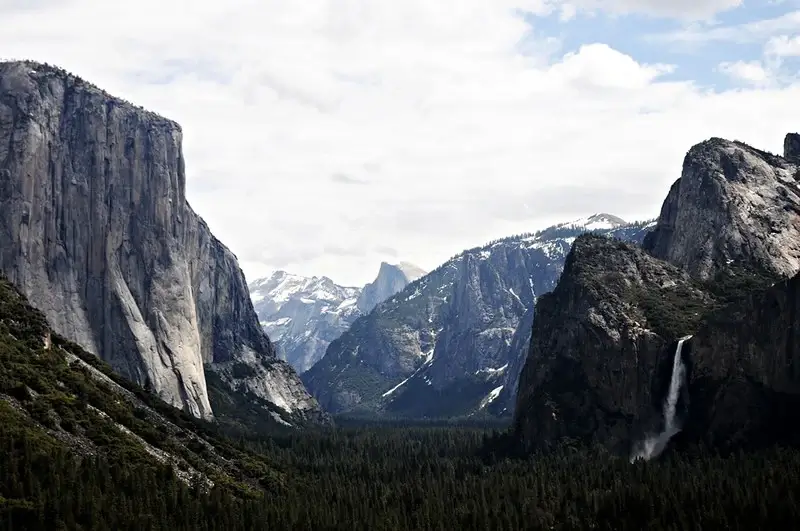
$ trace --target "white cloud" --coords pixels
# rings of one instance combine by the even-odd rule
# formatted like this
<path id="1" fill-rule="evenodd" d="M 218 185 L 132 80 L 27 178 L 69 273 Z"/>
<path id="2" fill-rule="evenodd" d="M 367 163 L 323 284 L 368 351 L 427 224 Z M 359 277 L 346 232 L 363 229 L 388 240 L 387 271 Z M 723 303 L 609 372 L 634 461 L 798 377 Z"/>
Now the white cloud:
<path id="1" fill-rule="evenodd" d="M 560 6 L 559 11 L 559 21 L 565 22 L 571 20 L 576 16 L 577 12 L 577 8 L 573 4 L 569 3 L 565 3 Z"/>
<path id="2" fill-rule="evenodd" d="M 718 69 L 732 78 L 738 81 L 743 81 L 750 84 L 757 85 L 765 85 L 770 83 L 772 76 L 762 65 L 760 61 L 737 61 L 733 62 L 724 62 L 719 65 Z"/>
<path id="3" fill-rule="evenodd" d="M 549 74 L 556 77 L 564 82 L 576 85 L 599 88 L 634 89 L 645 87 L 658 77 L 673 70 L 673 65 L 641 65 L 632 58 L 617 51 L 605 44 L 591 44 L 582 46 L 578 51 L 566 54 L 559 62 L 550 68 Z"/>
<path id="4" fill-rule="evenodd" d="M 796 83 L 798 79 L 797 70 L 786 66 L 786 59 L 800 56 L 800 36 L 791 37 L 786 35 L 779 35 L 768 38 L 763 46 L 761 59 L 746 61 L 741 60 L 721 62 L 716 70 L 728 76 L 733 80 L 738 82 L 761 87 L 773 86 Z"/>
<path id="5" fill-rule="evenodd" d="M 800 34 L 792 37 L 785 35 L 780 35 L 769 39 L 765 46 L 765 54 L 778 57 L 800 57 Z"/>
<path id="6" fill-rule="evenodd" d="M 9 12 L 0 17 L 0 49 L 5 56 L 32 58 L 61 65 L 113 93 L 173 118 L 183 125 L 190 201 L 221 239 L 241 258 L 249 277 L 279 267 L 305 274 L 327 274 L 339 282 L 358 284 L 371 280 L 381 259 L 408 260 L 430 269 L 456 252 L 495 237 L 525 231 L 601 210 L 635 218 L 655 215 L 671 182 L 679 175 L 682 157 L 690 145 L 710 136 L 733 137 L 777 151 L 785 132 L 800 124 L 797 86 L 712 93 L 689 84 L 662 80 L 670 65 L 644 64 L 604 44 L 587 44 L 572 53 L 559 52 L 555 41 L 536 34 L 518 12 L 547 13 L 557 5 L 535 0 L 303 0 L 241 0 L 226 2 L 147 0 L 131 3 L 85 0 L 42 2 L 38 9 Z"/>
<path id="7" fill-rule="evenodd" d="M 729 25 L 717 24 L 710 27 L 705 24 L 693 24 L 676 31 L 654 36 L 653 39 L 692 44 L 727 42 L 746 43 L 760 43 L 772 36 L 787 32 L 796 31 L 800 24 L 800 10 L 785 13 L 773 18 L 764 19 Z"/>

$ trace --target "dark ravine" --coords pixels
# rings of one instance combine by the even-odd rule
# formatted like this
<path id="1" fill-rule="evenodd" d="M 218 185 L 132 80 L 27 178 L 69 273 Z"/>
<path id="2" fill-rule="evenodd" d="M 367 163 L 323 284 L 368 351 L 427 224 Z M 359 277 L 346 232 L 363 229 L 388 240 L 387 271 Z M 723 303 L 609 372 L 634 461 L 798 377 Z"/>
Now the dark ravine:
<path id="1" fill-rule="evenodd" d="M 0 63 L 0 269 L 48 319 L 56 332 L 106 360 L 120 374 L 153 390 L 166 401 L 205 419 L 214 416 L 205 373 L 212 371 L 221 393 L 248 393 L 274 406 L 288 421 L 320 418 L 320 409 L 291 368 L 277 359 L 272 345 L 260 327 L 235 256 L 211 234 L 206 224 L 188 205 L 185 195 L 185 163 L 181 151 L 182 130 L 176 123 L 111 96 L 61 69 L 30 62 Z"/>
<path id="2" fill-rule="evenodd" d="M 556 290 L 538 300 L 529 355 L 520 379 L 514 427 L 515 436 L 525 449 L 544 448 L 573 440 L 599 443 L 624 455 L 643 437 L 663 429 L 662 411 L 672 369 L 677 339 L 689 335 L 681 355 L 687 367 L 687 383 L 679 397 L 676 414 L 684 430 L 673 438 L 674 445 L 701 443 L 722 449 L 800 440 L 792 412 L 799 406 L 797 292 L 800 263 L 800 196 L 796 174 L 797 135 L 786 135 L 784 158 L 739 143 L 714 138 L 691 148 L 685 159 L 681 178 L 671 187 L 655 229 L 644 239 L 644 249 L 590 237 L 577 239 Z"/>

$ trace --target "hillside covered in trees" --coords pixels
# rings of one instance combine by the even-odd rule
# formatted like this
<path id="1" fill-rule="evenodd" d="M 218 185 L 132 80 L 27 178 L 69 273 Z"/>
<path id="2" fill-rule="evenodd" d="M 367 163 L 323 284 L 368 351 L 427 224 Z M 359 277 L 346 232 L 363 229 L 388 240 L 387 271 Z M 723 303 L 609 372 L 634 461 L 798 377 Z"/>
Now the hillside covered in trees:
<path id="1" fill-rule="evenodd" d="M 511 455 L 508 436 L 495 428 L 438 424 L 407 426 L 339 421 L 339 428 L 306 432 L 290 431 L 230 438 L 220 433 L 218 426 L 192 419 L 117 376 L 98 360 L 49 332 L 44 317 L 25 303 L 14 288 L 0 280 L 0 530 L 213 530 L 292 529 L 434 530 L 601 529 L 785 529 L 800 516 L 798 501 L 792 494 L 800 484 L 800 451 L 777 448 L 766 453 L 719 456 L 692 450 L 655 462 L 630 464 L 603 451 L 568 445 L 553 453 L 520 457 Z"/>

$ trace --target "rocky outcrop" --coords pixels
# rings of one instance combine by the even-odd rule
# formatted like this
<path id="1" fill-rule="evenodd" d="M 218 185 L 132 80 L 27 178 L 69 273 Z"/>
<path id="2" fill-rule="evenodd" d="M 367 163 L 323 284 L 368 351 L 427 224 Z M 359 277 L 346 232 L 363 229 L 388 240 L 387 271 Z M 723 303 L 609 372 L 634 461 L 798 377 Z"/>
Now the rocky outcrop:
<path id="1" fill-rule="evenodd" d="M 784 142 L 784 158 L 788 161 L 795 164 L 800 164 L 800 134 L 796 133 L 790 133 L 786 135 Z"/>
<path id="2" fill-rule="evenodd" d="M 509 396 L 502 391 L 507 383 L 515 384 L 516 378 L 507 378 L 510 367 L 520 367 L 524 350 L 511 347 L 523 343 L 527 332 L 517 330 L 538 296 L 553 289 L 561 272 L 564 261 L 574 237 L 589 230 L 605 233 L 621 228 L 617 219 L 607 215 L 597 215 L 586 219 L 551 227 L 543 231 L 503 239 L 461 253 L 375 308 L 371 313 L 356 320 L 350 329 L 330 345 L 324 358 L 301 376 L 309 389 L 329 411 L 346 411 L 409 417 L 446 417 L 490 413 L 504 414 Z M 642 231 L 647 223 L 631 225 L 633 232 Z"/>
<path id="3" fill-rule="evenodd" d="M 788 135 L 785 144 L 785 158 L 760 151 L 741 143 L 714 138 L 694 146 L 685 157 L 681 178 L 673 184 L 664 203 L 656 226 L 643 245 L 652 255 L 675 264 L 699 279 L 710 279 L 729 266 L 754 267 L 786 277 L 794 275 L 800 268 L 800 188 L 797 179 L 797 135 Z"/>
<path id="4" fill-rule="evenodd" d="M 34 305 L 43 311 L 55 331 L 109 362 L 117 372 L 154 390 L 166 401 L 202 418 L 213 416 L 204 370 L 214 370 L 231 390 L 243 388 L 275 404 L 294 418 L 319 415 L 318 407 L 291 369 L 275 358 L 274 349 L 260 327 L 235 256 L 216 239 L 186 202 L 184 160 L 181 151 L 181 129 L 177 124 L 115 98 L 60 69 L 29 62 L 0 63 L 0 268 Z M 247 366 L 246 375 L 235 379 L 233 366 Z"/>
<path id="5" fill-rule="evenodd" d="M 367 314 L 380 303 L 402 290 L 410 283 L 425 275 L 425 271 L 412 264 L 405 262 L 398 264 L 390 264 L 382 261 L 378 275 L 374 281 L 368 284 L 362 289 L 357 301 L 357 307 L 362 314 Z"/>
<path id="6" fill-rule="evenodd" d="M 669 380 L 675 339 L 694 329 L 703 313 L 715 307 L 715 298 L 686 273 L 672 265 L 652 257 L 633 244 L 587 235 L 576 239 L 560 280 L 553 292 L 542 296 L 537 303 L 529 354 L 520 377 L 514 425 L 518 437 L 526 449 L 548 447 L 566 439 L 600 442 L 621 452 L 627 452 L 632 441 L 658 427 L 660 406 Z"/>
<path id="7" fill-rule="evenodd" d="M 329 344 L 347 330 L 358 317 L 367 313 L 379 303 L 403 289 L 409 283 L 425 273 L 420 269 L 407 263 L 396 265 L 382 263 L 377 279 L 363 288 L 339 286 L 327 277 L 304 277 L 279 271 L 267 278 L 256 280 L 249 285 L 250 294 L 261 324 L 275 343 L 280 358 L 286 360 L 300 373 L 304 372 L 322 358 Z"/>

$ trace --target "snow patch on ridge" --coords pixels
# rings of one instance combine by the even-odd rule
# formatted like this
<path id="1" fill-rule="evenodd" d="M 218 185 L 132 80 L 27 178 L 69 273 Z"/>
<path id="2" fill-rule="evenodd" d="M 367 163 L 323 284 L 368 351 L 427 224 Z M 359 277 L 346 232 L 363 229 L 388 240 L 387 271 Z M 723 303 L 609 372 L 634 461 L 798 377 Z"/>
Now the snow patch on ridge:
<path id="1" fill-rule="evenodd" d="M 424 363 L 411 374 L 411 375 L 389 390 L 382 394 L 384 398 L 394 393 L 398 389 L 405 384 L 423 370 L 423 369 L 431 364 L 433 360 L 434 349 L 432 347 L 426 355 L 426 359 Z"/>
<path id="2" fill-rule="evenodd" d="M 479 406 L 479 409 L 483 409 L 491 403 L 498 398 L 504 386 L 500 385 L 490 391 L 488 395 L 482 400 Z"/>

